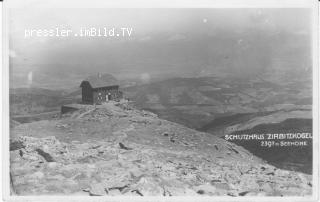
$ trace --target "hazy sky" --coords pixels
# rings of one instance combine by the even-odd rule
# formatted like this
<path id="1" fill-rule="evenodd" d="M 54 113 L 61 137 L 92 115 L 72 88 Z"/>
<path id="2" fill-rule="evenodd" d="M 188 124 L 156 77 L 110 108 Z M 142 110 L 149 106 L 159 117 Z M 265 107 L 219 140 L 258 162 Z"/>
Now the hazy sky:
<path id="1" fill-rule="evenodd" d="M 34 10 L 22 9 L 11 9 L 9 18 L 10 50 L 12 74 L 20 75 L 15 78 L 27 78 L 29 71 L 37 72 L 50 72 L 54 75 L 63 72 L 69 72 L 85 74 L 100 72 L 108 72 L 124 78 L 145 75 L 174 74 L 178 75 L 184 72 L 188 75 L 197 74 L 201 76 L 201 72 L 212 72 L 223 69 L 230 73 L 253 72 L 253 73 L 281 67 L 298 69 L 309 68 L 310 64 L 310 17 L 308 9 L 220 9 L 38 9 Z M 77 31 L 82 27 L 111 28 L 132 27 L 133 31 L 131 37 L 117 38 L 85 38 L 69 37 L 65 38 L 51 37 L 39 37 L 25 38 L 25 29 L 48 29 L 57 27 L 64 27 Z"/>

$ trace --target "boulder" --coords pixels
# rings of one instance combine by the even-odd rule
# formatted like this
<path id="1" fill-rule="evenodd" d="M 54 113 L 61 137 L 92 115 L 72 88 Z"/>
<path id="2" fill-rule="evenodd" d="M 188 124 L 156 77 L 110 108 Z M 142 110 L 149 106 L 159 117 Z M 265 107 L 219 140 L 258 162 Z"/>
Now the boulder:
<path id="1" fill-rule="evenodd" d="M 119 189 L 113 189 L 108 191 L 108 195 L 115 196 L 117 196 L 122 195 L 122 194 Z"/>
<path id="2" fill-rule="evenodd" d="M 254 191 L 259 190 L 259 186 L 260 187 L 255 178 L 255 176 L 249 175 L 247 174 L 242 176 L 240 182 L 238 186 L 240 190 Z"/>
<path id="3" fill-rule="evenodd" d="M 55 162 L 48 162 L 47 167 L 51 169 L 55 169 L 57 167 L 57 163 Z"/>
<path id="4" fill-rule="evenodd" d="M 137 190 L 144 196 L 162 196 L 164 195 L 164 191 L 162 187 L 159 184 L 159 179 L 158 179 L 154 177 L 141 177 L 137 184 L 134 186 L 135 190 Z"/>
<path id="5" fill-rule="evenodd" d="M 199 194 L 214 195 L 216 191 L 216 187 L 212 186 L 211 184 L 207 183 L 208 184 L 204 184 L 194 187 L 194 190 Z"/>
<path id="6" fill-rule="evenodd" d="M 107 195 L 106 189 L 105 188 L 103 184 L 101 183 L 95 183 L 90 185 L 89 194 L 92 196 L 102 196 Z"/>
<path id="7" fill-rule="evenodd" d="M 259 188 L 262 189 L 264 192 L 271 193 L 274 191 L 270 184 L 269 183 L 265 183 Z"/>

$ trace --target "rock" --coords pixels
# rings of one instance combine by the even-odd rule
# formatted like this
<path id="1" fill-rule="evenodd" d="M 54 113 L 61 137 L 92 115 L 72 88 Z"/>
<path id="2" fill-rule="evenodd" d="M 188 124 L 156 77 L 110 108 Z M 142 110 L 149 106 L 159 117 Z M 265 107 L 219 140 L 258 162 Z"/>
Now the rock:
<path id="1" fill-rule="evenodd" d="M 204 190 L 198 190 L 197 192 L 198 194 L 203 195 L 205 193 Z"/>
<path id="2" fill-rule="evenodd" d="M 184 191 L 186 196 L 194 196 L 198 194 L 193 190 L 188 188 L 187 188 L 186 187 L 185 191 Z"/>
<path id="3" fill-rule="evenodd" d="M 223 195 L 240 196 L 260 195 L 277 196 L 283 196 L 311 195 L 312 189 L 312 176 L 303 174 L 299 175 L 293 171 L 284 171 L 277 169 L 257 159 L 249 159 L 253 156 L 244 149 L 235 146 L 236 151 L 230 149 L 234 144 L 206 133 L 201 133 L 170 122 L 163 120 L 161 126 L 156 125 L 158 121 L 148 116 L 142 117 L 138 111 L 127 111 L 128 117 L 118 118 L 119 113 L 115 112 L 120 107 L 114 107 L 110 104 L 108 112 L 98 109 L 80 119 L 66 117 L 59 121 L 66 124 L 71 129 L 59 134 L 65 130 L 50 127 L 55 125 L 58 121 L 53 119 L 54 125 L 49 121 L 32 124 L 24 124 L 30 134 L 39 134 L 48 130 L 48 134 L 56 134 L 67 142 L 60 142 L 54 138 L 37 138 L 24 136 L 18 139 L 26 147 L 10 152 L 10 165 L 13 178 L 12 182 L 17 193 L 29 195 L 64 194 L 69 195 L 80 191 L 86 188 L 90 195 L 98 196 L 111 195 L 159 196 L 175 196 L 210 195 L 219 196 Z M 39 160 L 45 161 L 41 156 L 51 156 L 56 162 L 46 159 L 48 162 L 40 164 Z M 68 131 L 72 131 L 80 136 L 67 137 Z M 19 136 L 24 135 L 21 130 L 12 133 Z M 229 148 L 230 155 L 225 155 Z M 113 116 L 105 117 L 107 113 Z M 82 141 L 67 141 L 77 139 Z M 44 129 L 39 129 L 38 124 Z M 132 148 L 132 151 L 126 151 Z"/>
<path id="4" fill-rule="evenodd" d="M 273 189 L 269 183 L 264 183 L 261 187 L 262 190 L 268 193 L 272 193 L 273 191 Z"/>
<path id="5" fill-rule="evenodd" d="M 172 137 L 169 138 L 170 142 L 174 143 L 175 141 L 176 140 Z"/>
<path id="6" fill-rule="evenodd" d="M 40 171 L 38 171 L 34 173 L 30 176 L 31 178 L 42 179 L 44 177 L 44 173 Z"/>
<path id="7" fill-rule="evenodd" d="M 204 185 L 200 185 L 196 187 L 194 187 L 194 188 L 198 194 L 202 194 L 213 195 L 216 191 L 216 187 L 215 187 L 210 184 L 202 184 Z"/>
<path id="8" fill-rule="evenodd" d="M 123 190 L 121 189 L 127 188 L 130 183 L 129 179 L 131 179 L 129 174 L 125 172 L 121 175 L 118 174 L 118 175 L 110 177 L 107 179 L 103 180 L 103 182 L 102 182 L 107 189 L 120 189 L 121 192 Z M 121 172 L 120 170 L 119 172 Z"/>
<path id="9" fill-rule="evenodd" d="M 194 195 L 199 195 L 194 190 L 187 188 L 183 185 L 180 183 L 173 183 L 172 185 L 170 184 L 171 180 L 167 182 L 169 183 L 168 185 L 163 187 L 164 189 L 164 196 L 177 196 Z"/>
<path id="10" fill-rule="evenodd" d="M 54 162 L 54 159 L 53 158 L 49 153 L 45 152 L 44 151 L 40 149 L 36 149 L 36 152 L 40 155 L 48 162 Z"/>
<path id="11" fill-rule="evenodd" d="M 113 189 L 108 191 L 108 195 L 115 196 L 122 195 L 119 189 Z"/>
<path id="12" fill-rule="evenodd" d="M 135 195 L 143 196 L 143 194 L 138 190 L 132 190 L 131 193 L 135 193 Z"/>
<path id="13" fill-rule="evenodd" d="M 87 177 L 86 173 L 81 173 L 77 174 L 77 175 L 72 178 L 79 181 L 81 181 L 86 180 L 88 176 Z"/>
<path id="14" fill-rule="evenodd" d="M 242 192 L 241 192 L 237 195 L 242 196 L 246 196 L 250 195 L 250 191 L 244 191 Z"/>
<path id="15" fill-rule="evenodd" d="M 49 153 L 49 146 L 47 145 L 43 145 L 42 148 L 43 151 L 47 153 Z"/>
<path id="16" fill-rule="evenodd" d="M 137 178 L 143 175 L 144 173 L 140 170 L 137 168 L 136 169 L 132 169 L 129 171 L 131 175 L 132 178 Z"/>
<path id="17" fill-rule="evenodd" d="M 19 153 L 20 157 L 23 157 L 23 151 L 21 150 L 19 150 Z"/>
<path id="18" fill-rule="evenodd" d="M 121 149 L 128 150 L 132 150 L 132 148 L 127 147 L 122 143 L 120 141 L 119 145 Z"/>
<path id="19" fill-rule="evenodd" d="M 92 196 L 102 196 L 107 195 L 107 193 L 103 184 L 101 183 L 94 183 L 96 184 L 91 184 L 90 187 L 89 194 Z"/>
<path id="20" fill-rule="evenodd" d="M 258 190 L 260 186 L 259 185 L 256 180 L 255 177 L 254 177 L 251 175 L 245 174 L 247 175 L 243 175 L 240 181 L 239 186 L 242 190 L 247 190 L 249 191 Z"/>
<path id="21" fill-rule="evenodd" d="M 72 177 L 76 174 L 76 170 L 72 168 L 71 168 L 66 167 L 61 170 L 62 171 L 62 175 L 67 178 L 71 178 Z"/>
<path id="22" fill-rule="evenodd" d="M 238 196 L 256 196 L 260 193 L 253 191 L 246 191 L 238 194 L 240 195 Z"/>
<path id="23" fill-rule="evenodd" d="M 164 195 L 164 191 L 159 184 L 158 180 L 156 178 L 152 177 L 142 177 L 138 182 L 135 187 L 135 191 L 136 190 L 144 196 L 160 196 Z"/>
<path id="24" fill-rule="evenodd" d="M 47 164 L 48 168 L 53 169 L 57 167 L 57 163 L 55 162 L 50 162 Z"/>
<path id="25" fill-rule="evenodd" d="M 308 189 L 308 188 L 312 187 L 312 183 L 309 181 L 308 180 L 303 174 L 299 173 L 298 175 L 298 179 L 300 179 L 301 183 L 301 187 Z"/>

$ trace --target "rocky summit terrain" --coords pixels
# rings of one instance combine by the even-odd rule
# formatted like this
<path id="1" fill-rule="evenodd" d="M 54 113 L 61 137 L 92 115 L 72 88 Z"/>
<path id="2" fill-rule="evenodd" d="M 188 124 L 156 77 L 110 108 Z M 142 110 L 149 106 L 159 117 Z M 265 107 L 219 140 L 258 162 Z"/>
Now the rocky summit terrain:
<path id="1" fill-rule="evenodd" d="M 79 110 L 52 120 L 45 120 L 22 124 L 16 124 L 11 128 L 10 153 L 10 163 L 11 190 L 13 195 L 82 195 L 101 196 L 105 195 L 166 196 L 192 195 L 201 196 L 205 195 L 222 196 L 300 196 L 311 195 L 312 187 L 312 176 L 292 171 L 282 170 L 268 164 L 241 147 L 208 133 L 200 132 L 172 122 L 160 119 L 155 114 L 141 110 L 134 109 L 127 103 L 109 103 L 98 106 L 79 105 Z"/>

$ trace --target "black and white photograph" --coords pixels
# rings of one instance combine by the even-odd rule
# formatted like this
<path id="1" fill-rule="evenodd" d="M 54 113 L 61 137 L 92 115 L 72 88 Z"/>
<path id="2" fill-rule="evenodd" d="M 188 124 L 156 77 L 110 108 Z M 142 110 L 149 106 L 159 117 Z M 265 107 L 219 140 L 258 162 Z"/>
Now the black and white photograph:
<path id="1" fill-rule="evenodd" d="M 45 6 L 38 9 L 34 4 L 4 8 L 7 50 L 3 52 L 7 62 L 7 91 L 8 105 L 7 130 L 3 144 L 7 144 L 6 179 L 10 197 L 41 197 L 46 196 L 75 197 L 80 196 L 86 199 L 126 197 L 130 200 L 153 196 L 161 200 L 177 197 L 189 197 L 195 201 L 210 197 L 233 199 L 256 197 L 267 199 L 271 197 L 297 197 L 310 199 L 318 195 L 318 148 L 318 133 L 315 129 L 318 115 L 318 96 L 314 96 L 318 85 L 317 35 L 315 21 L 318 17 L 315 1 L 307 1 L 311 6 L 242 6 L 172 6 L 56 7 Z"/>

